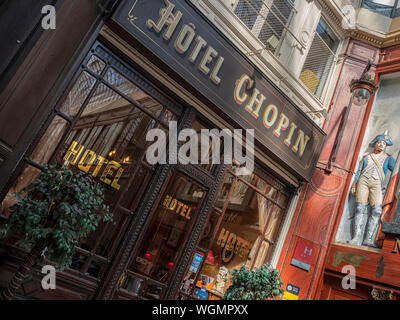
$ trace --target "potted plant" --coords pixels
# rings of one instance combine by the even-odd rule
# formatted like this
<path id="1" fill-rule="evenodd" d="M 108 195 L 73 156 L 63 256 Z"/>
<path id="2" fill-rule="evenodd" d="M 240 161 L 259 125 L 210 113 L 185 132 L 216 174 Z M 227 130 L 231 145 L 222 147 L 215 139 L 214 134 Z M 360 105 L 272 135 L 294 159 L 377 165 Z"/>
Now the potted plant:
<path id="1" fill-rule="evenodd" d="M 71 265 L 76 246 L 82 238 L 86 238 L 91 231 L 95 230 L 101 220 L 110 222 L 112 218 L 108 206 L 104 204 L 104 189 L 87 173 L 83 172 L 73 173 L 70 169 L 53 165 L 45 165 L 41 174 L 35 181 L 25 188 L 21 194 L 15 194 L 18 202 L 10 208 L 11 214 L 8 220 L 1 228 L 2 237 L 5 237 L 11 233 L 21 234 L 22 239 L 17 242 L 19 246 L 28 250 L 28 254 L 9 282 L 7 287 L 1 293 L 0 298 L 8 300 L 14 296 L 33 265 L 43 258 L 50 259 L 55 265 L 56 269 L 61 270 Z"/>
<path id="2" fill-rule="evenodd" d="M 282 295 L 284 291 L 282 289 L 282 282 L 278 275 L 278 271 L 272 268 L 270 264 L 265 264 L 253 271 L 248 269 L 243 265 L 241 266 L 240 270 L 234 269 L 232 272 L 232 283 L 225 293 L 224 300 L 263 300 L 272 299 Z"/>

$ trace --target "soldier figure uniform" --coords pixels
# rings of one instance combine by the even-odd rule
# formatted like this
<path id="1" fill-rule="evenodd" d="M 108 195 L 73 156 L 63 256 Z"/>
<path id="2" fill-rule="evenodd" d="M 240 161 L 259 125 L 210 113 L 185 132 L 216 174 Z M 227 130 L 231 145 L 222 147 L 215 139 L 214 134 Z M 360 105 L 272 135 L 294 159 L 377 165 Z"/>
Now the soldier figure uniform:
<path id="1" fill-rule="evenodd" d="M 385 133 L 377 136 L 369 144 L 374 146 L 374 152 L 366 154 L 361 161 L 358 171 L 356 173 L 354 182 L 351 191 L 355 195 L 356 205 L 354 217 L 353 236 L 349 243 L 356 245 L 360 245 L 375 246 L 375 239 L 379 227 L 382 210 L 382 185 L 384 181 L 387 170 L 393 171 L 395 164 L 395 159 L 391 156 L 385 153 L 386 146 L 392 146 L 393 144 L 389 136 Z M 371 208 L 371 214 L 368 219 L 368 203 Z"/>

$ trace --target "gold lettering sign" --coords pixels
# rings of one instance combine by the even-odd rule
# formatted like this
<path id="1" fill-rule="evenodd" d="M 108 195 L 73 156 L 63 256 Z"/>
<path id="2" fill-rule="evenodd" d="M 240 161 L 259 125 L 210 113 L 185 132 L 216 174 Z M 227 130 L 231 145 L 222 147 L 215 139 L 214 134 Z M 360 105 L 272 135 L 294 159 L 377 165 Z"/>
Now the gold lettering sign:
<path id="1" fill-rule="evenodd" d="M 187 57 L 189 61 L 194 64 L 198 59 L 200 60 L 196 67 L 205 75 L 209 75 L 209 80 L 218 86 L 222 80 L 218 75 L 222 67 L 224 61 L 224 57 L 220 56 L 218 52 L 199 35 L 196 35 L 196 26 L 192 23 L 182 25 L 179 31 L 176 39 L 174 43 L 174 47 L 177 52 L 182 55 L 186 53 L 194 40 L 195 45 Z M 179 10 L 174 13 L 175 5 L 169 1 L 165 0 L 166 8 L 160 10 L 160 19 L 156 22 L 150 19 L 145 22 L 148 29 L 153 30 L 157 33 L 159 33 L 165 28 L 163 35 L 163 38 L 168 41 L 173 35 L 183 15 Z M 202 50 L 203 48 L 206 48 L 203 53 Z"/>
<path id="2" fill-rule="evenodd" d="M 63 159 L 64 161 L 64 166 L 69 164 L 78 166 L 79 169 L 85 172 L 89 172 L 91 168 L 95 168 L 92 173 L 93 177 L 96 177 L 104 165 L 105 168 L 100 176 L 100 180 L 105 183 L 118 190 L 121 188 L 118 182 L 124 170 L 123 170 L 118 162 L 111 160 L 107 160 L 101 156 L 96 154 L 93 150 L 87 149 L 82 145 L 78 147 L 78 142 L 73 141 L 70 146 L 65 155 Z"/>
<path id="3" fill-rule="evenodd" d="M 244 92 L 252 87 L 254 81 L 247 74 L 243 74 L 236 82 L 234 90 L 234 99 L 237 104 L 241 105 L 248 101 L 244 108 L 248 112 L 256 119 L 257 119 L 261 116 L 263 124 L 266 129 L 273 129 L 272 134 L 281 139 L 286 146 L 299 157 L 301 158 L 303 155 L 310 138 L 293 122 L 282 112 L 278 115 L 278 108 L 272 104 L 268 104 L 267 98 L 256 88 L 253 89 L 250 97 Z M 292 139 L 296 131 L 297 137 Z M 266 106 L 263 113 L 264 101 Z"/>
<path id="4" fill-rule="evenodd" d="M 168 195 L 167 195 L 162 203 L 162 206 L 167 209 L 175 212 L 176 213 L 189 220 L 191 219 L 190 213 L 191 213 L 192 208 L 179 201 Z"/>

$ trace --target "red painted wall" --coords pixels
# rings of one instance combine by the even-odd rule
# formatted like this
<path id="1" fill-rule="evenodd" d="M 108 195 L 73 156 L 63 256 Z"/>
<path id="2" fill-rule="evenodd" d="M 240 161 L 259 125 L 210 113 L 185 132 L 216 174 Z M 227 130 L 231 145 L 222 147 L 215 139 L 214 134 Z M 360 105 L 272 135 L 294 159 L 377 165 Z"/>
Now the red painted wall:
<path id="1" fill-rule="evenodd" d="M 317 168 L 313 176 L 312 181 L 303 187 L 291 225 L 277 266 L 284 284 L 284 290 L 288 282 L 300 288 L 299 299 L 318 299 L 321 291 L 324 268 L 330 244 L 334 239 L 334 234 L 344 206 L 346 195 L 352 175 L 349 171 L 354 171 L 366 124 L 373 100 L 372 96 L 369 105 L 361 107 L 353 105 L 346 125 L 341 143 L 331 175 L 326 175 L 323 170 Z M 368 61 L 371 57 L 376 65 L 380 61 L 379 49 L 357 41 L 350 41 L 343 61 L 342 68 L 331 103 L 329 111 L 329 118 L 325 124 L 324 129 L 327 133 L 327 138 L 320 157 L 318 166 L 324 168 L 330 156 L 344 109 L 348 105 L 351 94 L 349 87 L 351 80 L 360 77 Z M 315 252 L 311 268 L 308 272 L 290 264 L 298 239 L 304 240 L 312 245 Z M 373 75 L 376 71 L 373 66 L 369 72 Z"/>

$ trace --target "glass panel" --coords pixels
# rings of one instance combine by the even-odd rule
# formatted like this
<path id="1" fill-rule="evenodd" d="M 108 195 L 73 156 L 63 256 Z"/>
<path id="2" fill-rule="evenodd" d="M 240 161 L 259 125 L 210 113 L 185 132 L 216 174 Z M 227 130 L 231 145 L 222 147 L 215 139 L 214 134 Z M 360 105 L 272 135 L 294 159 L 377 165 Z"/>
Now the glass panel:
<path id="1" fill-rule="evenodd" d="M 99 244 L 95 251 L 98 255 L 106 257 L 111 257 L 111 249 L 114 243 L 118 242 L 123 235 L 129 222 L 131 218 L 131 215 L 127 213 L 120 210 L 117 210 L 114 214 L 114 221 L 111 223 L 103 223 L 99 226 L 98 230 L 103 230 L 104 227 L 105 229 L 103 233 L 97 232 L 90 237 L 93 244 L 89 245 L 91 249 L 94 248 L 94 240 L 99 239 Z"/>
<path id="2" fill-rule="evenodd" d="M 96 79 L 86 72 L 82 72 L 82 73 L 68 95 L 65 101 L 60 109 L 60 111 L 72 117 L 76 116 L 81 106 L 89 94 L 93 87 L 96 81 Z"/>
<path id="3" fill-rule="evenodd" d="M 93 55 L 89 60 L 87 64 L 87 67 L 92 71 L 98 75 L 100 75 L 103 70 L 104 69 L 106 64 L 99 58 L 97 56 Z"/>
<path id="4" fill-rule="evenodd" d="M 144 280 L 139 278 L 128 275 L 124 280 L 121 286 L 121 288 L 126 290 L 129 292 L 135 294 L 133 295 L 138 295 L 143 285 Z"/>
<path id="5" fill-rule="evenodd" d="M 204 282 L 208 283 L 206 290 L 219 297 L 222 297 L 229 284 L 228 282 L 230 272 L 235 268 L 240 268 L 241 264 L 251 265 L 252 261 L 249 255 L 254 251 L 253 247 L 264 228 L 264 220 L 266 219 L 267 209 L 258 207 L 258 197 L 265 199 L 239 180 L 234 189 L 226 211 L 214 241 L 208 254 L 200 274 L 199 279 L 204 279 L 200 282 L 196 283 L 197 288 L 204 286 Z"/>
<path id="6" fill-rule="evenodd" d="M 144 292 L 144 297 L 151 298 L 149 299 L 154 299 L 158 300 L 162 298 L 163 292 L 165 287 L 162 286 L 157 284 L 148 283 Z"/>
<path id="7" fill-rule="evenodd" d="M 167 282 L 171 270 L 177 262 L 185 240 L 196 217 L 197 212 L 202 202 L 203 198 L 194 196 L 200 192 L 204 192 L 199 186 L 192 182 L 187 178 L 177 174 L 169 182 L 166 190 L 161 197 L 161 200 L 151 219 L 149 226 L 145 233 L 145 237 L 142 241 L 138 251 L 138 254 L 131 267 L 132 271 L 148 276 L 160 282 Z M 186 191 L 188 184 L 192 185 L 189 192 Z"/>
<path id="8" fill-rule="evenodd" d="M 57 158 L 58 162 L 68 166 L 72 170 L 90 172 L 106 189 L 106 202 L 112 209 L 120 196 L 120 192 L 133 171 L 137 162 L 145 151 L 147 142 L 145 138 L 148 130 L 155 126 L 155 120 L 135 107 L 131 103 L 103 84 L 100 84 L 76 123 L 74 128 L 71 132 Z M 88 238 L 81 242 L 80 246 L 86 250 L 95 252 L 103 256 L 109 255 L 114 240 L 119 239 L 118 235 L 122 234 L 130 217 L 128 213 L 117 211 L 114 215 L 114 223 L 101 223 L 97 229 Z M 123 199 L 125 205 L 133 204 L 139 195 L 140 188 L 144 185 L 147 171 L 142 168 L 130 187 L 129 191 Z M 99 273 L 99 269 L 94 263 L 88 272 L 94 275 Z"/>
<path id="9" fill-rule="evenodd" d="M 209 246 L 212 239 L 213 234 L 218 222 L 220 215 L 217 211 L 213 210 L 205 226 L 199 242 L 199 247 L 206 250 Z"/>
<path id="10" fill-rule="evenodd" d="M 268 5 L 270 8 L 267 14 L 263 14 L 267 17 L 263 20 L 265 21 L 258 36 L 258 37 L 263 43 L 268 45 L 269 49 L 274 53 L 278 46 L 282 36 L 285 29 L 290 23 L 289 19 L 293 10 L 291 1 L 284 1 L 273 1 L 272 5 Z"/>
<path id="11" fill-rule="evenodd" d="M 74 169 L 90 172 L 99 181 L 103 183 L 107 190 L 107 200 L 111 204 L 118 191 L 127 179 L 133 167 L 146 148 L 145 138 L 148 130 L 154 127 L 154 120 L 107 87 L 101 84 L 78 120 L 74 129 L 70 135 L 73 139 L 68 138 L 69 144 L 65 145 L 57 160 Z"/>
<path id="12" fill-rule="evenodd" d="M 16 192 L 20 192 L 32 182 L 40 175 L 41 171 L 38 169 L 27 164 L 22 173 L 14 183 L 12 187 L 11 187 L 3 200 L 0 205 L 1 214 L 7 218 L 10 214 L 10 207 L 17 202 L 15 195 Z"/>
<path id="13" fill-rule="evenodd" d="M 263 2 L 260 0 L 239 0 L 234 12 L 243 22 L 249 29 L 252 29 L 256 21 Z"/>
<path id="14" fill-rule="evenodd" d="M 40 164 L 44 164 L 47 163 L 61 140 L 68 127 L 68 122 L 59 116 L 55 116 L 48 128 L 30 157 L 32 160 Z"/>
<path id="15" fill-rule="evenodd" d="M 118 72 L 114 69 L 110 68 L 107 72 L 104 78 L 107 82 L 114 86 L 120 91 L 131 98 L 136 101 L 142 106 L 150 112 L 157 118 L 160 114 L 163 108 L 158 102 L 149 96 L 141 90 L 131 82 L 124 77 Z"/>
<path id="16" fill-rule="evenodd" d="M 250 183 L 258 190 L 262 191 L 264 195 L 259 193 L 239 179 L 235 184 L 226 209 L 215 237 L 207 254 L 198 277 L 198 281 L 193 285 L 198 289 L 202 288 L 208 292 L 210 299 L 221 298 L 230 284 L 230 275 L 234 268 L 239 268 L 243 263 L 249 268 L 260 267 L 271 252 L 271 243 L 265 240 L 275 241 L 284 211 L 272 201 L 276 201 L 283 206 L 287 205 L 287 196 L 253 173 L 245 178 Z M 227 173 L 224 184 L 215 203 L 223 203 L 236 177 Z M 181 291 L 185 294 L 192 287 L 196 272 L 188 272 L 182 284 Z M 216 211 L 212 211 L 210 218 L 210 229 L 215 229 L 219 217 Z M 208 238 L 203 236 L 199 243 L 202 248 L 207 248 Z"/>
<path id="17" fill-rule="evenodd" d="M 221 187 L 220 188 L 217 198 L 214 205 L 216 207 L 222 209 L 228 196 L 230 190 L 234 180 L 235 180 L 235 178 L 232 174 L 228 174 L 224 177 L 224 181 Z"/>
<path id="18" fill-rule="evenodd" d="M 208 133 L 209 139 L 206 139 L 206 141 L 202 141 L 202 130 L 206 130 L 209 129 L 198 121 L 195 121 L 192 126 L 192 129 L 196 131 L 198 140 L 198 153 L 197 157 L 199 165 L 204 169 L 210 172 L 213 172 L 217 164 L 223 162 L 221 159 L 221 152 L 223 152 L 223 146 L 224 140 L 218 137 L 214 137 L 210 136 L 209 131 Z M 202 148 L 203 143 L 204 145 L 208 144 L 208 150 L 203 151 Z M 214 151 L 213 149 L 214 145 L 216 147 Z M 215 154 L 214 156 L 213 151 Z M 204 133 L 207 134 L 207 132 Z"/>
<path id="19" fill-rule="evenodd" d="M 149 169 L 141 165 L 135 175 L 135 177 L 124 194 L 120 202 L 120 205 L 128 209 L 134 210 L 137 204 L 137 203 L 141 196 L 145 191 L 145 187 L 150 174 Z"/>
<path id="20" fill-rule="evenodd" d="M 327 24 L 321 19 L 319 23 L 308 53 L 299 78 L 304 84 L 317 98 L 321 98 L 326 84 L 330 75 L 335 59 L 335 54 L 340 41 L 333 33 Z"/>

